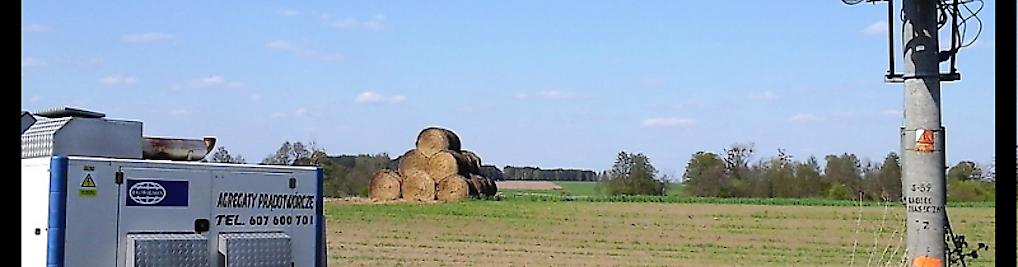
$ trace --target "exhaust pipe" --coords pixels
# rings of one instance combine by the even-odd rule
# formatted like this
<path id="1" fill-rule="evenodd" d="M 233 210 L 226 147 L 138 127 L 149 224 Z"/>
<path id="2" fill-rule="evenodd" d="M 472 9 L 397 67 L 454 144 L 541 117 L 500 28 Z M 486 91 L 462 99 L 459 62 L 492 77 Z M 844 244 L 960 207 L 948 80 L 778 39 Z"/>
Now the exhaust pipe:
<path id="1" fill-rule="evenodd" d="M 143 137 L 143 159 L 184 161 L 199 161 L 205 158 L 213 149 L 216 142 L 216 137 L 208 136 L 200 140 L 196 139 L 169 138 L 157 137 Z"/>

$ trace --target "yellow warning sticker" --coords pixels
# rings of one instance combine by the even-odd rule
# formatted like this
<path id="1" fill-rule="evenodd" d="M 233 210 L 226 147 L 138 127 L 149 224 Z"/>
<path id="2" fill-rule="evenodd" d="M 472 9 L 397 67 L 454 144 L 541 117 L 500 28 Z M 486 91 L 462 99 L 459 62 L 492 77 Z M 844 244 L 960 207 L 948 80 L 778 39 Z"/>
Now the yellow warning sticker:
<path id="1" fill-rule="evenodd" d="M 94 197 L 97 195 L 97 191 L 94 189 L 79 189 L 79 196 L 86 197 Z"/>
<path id="2" fill-rule="evenodd" d="M 85 172 L 85 177 L 80 185 L 79 192 L 79 196 L 86 197 L 95 197 L 97 194 L 96 185 L 92 177 L 92 172 Z M 88 166 L 86 166 L 86 169 L 91 168 Z"/>
<path id="3" fill-rule="evenodd" d="M 88 173 L 81 184 L 81 187 L 96 187 L 96 186 L 92 178 L 90 173 Z"/>

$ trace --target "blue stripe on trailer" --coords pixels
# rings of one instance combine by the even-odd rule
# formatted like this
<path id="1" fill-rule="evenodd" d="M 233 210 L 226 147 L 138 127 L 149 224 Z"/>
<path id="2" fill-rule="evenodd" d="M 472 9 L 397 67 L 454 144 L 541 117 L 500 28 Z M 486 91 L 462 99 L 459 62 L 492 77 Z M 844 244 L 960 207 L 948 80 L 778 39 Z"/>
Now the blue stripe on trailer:
<path id="1" fill-rule="evenodd" d="M 318 167 L 316 171 L 317 187 L 315 199 L 316 225 L 316 243 L 318 247 L 316 250 L 316 260 L 315 267 L 326 267 L 327 265 L 325 256 L 327 247 L 324 238 L 325 225 L 326 221 L 324 216 L 323 207 L 323 182 L 324 180 L 323 175 L 324 171 L 322 167 Z"/>
<path id="2" fill-rule="evenodd" d="M 64 251 L 66 224 L 67 177 L 68 159 L 66 156 L 54 156 L 51 158 L 50 169 L 49 210 L 47 235 L 47 267 L 60 267 L 64 266 Z"/>

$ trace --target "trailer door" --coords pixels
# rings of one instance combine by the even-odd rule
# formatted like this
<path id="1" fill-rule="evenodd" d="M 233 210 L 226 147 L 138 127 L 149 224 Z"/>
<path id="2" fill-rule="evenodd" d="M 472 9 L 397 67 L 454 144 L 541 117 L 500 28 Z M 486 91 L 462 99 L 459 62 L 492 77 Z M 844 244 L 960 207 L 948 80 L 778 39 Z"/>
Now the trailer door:
<path id="1" fill-rule="evenodd" d="M 212 172 L 207 170 L 180 168 L 174 169 L 122 166 L 117 176 L 119 184 L 118 231 L 118 243 L 122 247 L 118 251 L 118 266 L 134 266 L 151 258 L 158 259 L 159 262 L 192 266 L 210 266 L 209 251 L 210 195 Z"/>
<path id="2" fill-rule="evenodd" d="M 215 171 L 212 187 L 212 229 L 211 233 L 216 240 L 214 249 L 210 253 L 215 262 L 214 266 L 254 266 L 248 264 L 262 264 L 266 266 L 307 266 L 294 257 L 292 231 L 295 222 L 293 214 L 293 189 L 290 185 L 294 173 L 281 170 L 269 170 L 259 169 L 225 171 Z"/>

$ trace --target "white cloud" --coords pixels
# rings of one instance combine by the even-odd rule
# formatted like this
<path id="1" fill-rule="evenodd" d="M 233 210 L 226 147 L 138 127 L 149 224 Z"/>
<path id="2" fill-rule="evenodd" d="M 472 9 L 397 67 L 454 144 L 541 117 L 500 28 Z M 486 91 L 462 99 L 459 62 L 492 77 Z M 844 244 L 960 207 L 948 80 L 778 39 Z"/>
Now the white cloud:
<path id="1" fill-rule="evenodd" d="M 780 95 L 770 91 L 765 91 L 767 92 L 762 92 L 764 93 L 750 95 L 749 98 L 753 99 L 762 100 L 775 100 L 780 98 Z"/>
<path id="2" fill-rule="evenodd" d="M 579 95 L 574 93 L 554 90 L 548 91 L 542 91 L 534 93 L 519 93 L 515 94 L 515 97 L 521 99 L 536 99 L 559 100 L 563 100 L 574 99 L 579 98 Z"/>
<path id="3" fill-rule="evenodd" d="M 135 34 L 126 35 L 122 37 L 122 40 L 129 42 L 144 42 L 153 41 L 166 40 L 175 38 L 175 36 L 170 34 L 154 32 L 149 33 Z"/>
<path id="4" fill-rule="evenodd" d="M 644 79 L 639 81 L 639 84 L 643 86 L 651 87 L 655 87 L 663 85 L 664 82 L 660 79 Z"/>
<path id="5" fill-rule="evenodd" d="M 98 65 L 102 65 L 105 61 L 103 58 L 92 58 L 86 62 L 86 65 L 90 65 L 94 66 Z"/>
<path id="6" fill-rule="evenodd" d="M 321 55 L 315 50 L 306 48 L 302 46 L 308 42 L 297 42 L 303 44 L 299 46 L 297 43 L 285 40 L 275 40 L 277 41 L 272 41 L 265 44 L 266 47 L 272 49 L 285 51 L 289 51 L 298 56 L 316 58 L 325 61 L 337 61 L 345 58 L 340 54 L 332 53 Z"/>
<path id="7" fill-rule="evenodd" d="M 201 89 L 208 88 L 226 88 L 231 89 L 244 87 L 244 84 L 239 82 L 229 81 L 222 77 L 218 76 L 210 76 L 210 77 L 194 80 L 188 82 L 183 86 L 176 86 L 179 88 Z"/>
<path id="8" fill-rule="evenodd" d="M 283 9 L 278 11 L 279 14 L 285 16 L 297 16 L 301 14 L 301 12 L 297 10 L 291 9 Z"/>
<path id="9" fill-rule="evenodd" d="M 881 113 L 882 116 L 891 117 L 902 117 L 904 116 L 902 111 L 898 110 L 886 110 Z"/>
<path id="10" fill-rule="evenodd" d="M 273 41 L 266 44 L 266 47 L 274 49 L 282 49 L 284 50 L 292 48 L 293 46 L 290 42 L 283 40 L 275 40 L 277 41 Z"/>
<path id="11" fill-rule="evenodd" d="M 275 112 L 270 115 L 270 118 L 274 119 L 291 118 L 301 118 L 308 117 L 314 115 L 316 116 L 320 114 L 313 114 L 308 110 L 304 108 L 298 108 L 297 110 L 291 113 L 279 112 Z"/>
<path id="12" fill-rule="evenodd" d="M 135 83 L 139 80 L 135 77 L 129 76 L 115 75 L 111 75 L 99 80 L 100 83 L 108 85 L 130 85 Z"/>
<path id="13" fill-rule="evenodd" d="M 339 54 L 328 54 L 321 57 L 321 59 L 325 61 L 339 61 L 344 59 L 345 58 L 343 55 Z"/>
<path id="14" fill-rule="evenodd" d="M 169 112 L 169 115 L 174 116 L 184 115 L 188 113 L 186 110 L 182 109 L 177 109 Z"/>
<path id="15" fill-rule="evenodd" d="M 833 116 L 845 118 L 852 118 L 859 117 L 860 115 L 860 113 L 855 111 L 847 111 L 845 112 L 838 112 L 834 114 L 833 115 Z"/>
<path id="16" fill-rule="evenodd" d="M 354 102 L 359 104 L 370 103 L 378 103 L 397 104 L 403 102 L 405 99 L 405 97 L 401 95 L 390 96 L 386 96 L 373 92 L 368 91 L 362 93 L 355 97 Z"/>
<path id="17" fill-rule="evenodd" d="M 824 119 L 820 117 L 813 114 L 806 113 L 808 114 L 800 114 L 796 115 L 789 119 L 793 122 L 805 123 L 820 122 Z"/>
<path id="18" fill-rule="evenodd" d="M 981 40 L 977 40 L 969 47 L 978 48 L 995 48 L 995 41 L 992 40 L 988 41 Z"/>
<path id="19" fill-rule="evenodd" d="M 22 30 L 23 32 L 36 33 L 44 33 L 49 31 L 49 28 L 45 26 L 37 24 L 31 24 L 23 27 Z"/>
<path id="20" fill-rule="evenodd" d="M 262 96 L 255 94 L 257 95 L 252 95 L 248 98 L 250 98 L 250 100 L 254 101 L 258 101 L 262 99 Z"/>
<path id="21" fill-rule="evenodd" d="M 885 34 L 887 33 L 888 23 L 885 21 L 881 21 L 874 23 L 865 28 L 862 32 L 862 34 L 867 35 Z"/>
<path id="22" fill-rule="evenodd" d="M 24 67 L 37 67 L 46 66 L 47 64 L 46 62 L 40 59 L 32 58 L 23 58 L 21 62 L 21 65 L 24 69 Z"/>
<path id="23" fill-rule="evenodd" d="M 660 127 L 677 126 L 690 125 L 696 122 L 690 119 L 673 117 L 674 118 L 653 118 L 644 120 L 641 124 L 645 127 Z"/>
<path id="24" fill-rule="evenodd" d="M 344 19 L 333 19 L 327 14 L 323 14 L 319 17 L 327 21 L 326 25 L 337 28 L 346 28 L 350 29 L 357 28 L 361 28 L 377 30 L 389 27 L 389 25 L 382 22 L 387 18 L 383 15 L 376 15 L 370 19 L 363 21 L 353 17 L 348 17 Z"/>
<path id="25" fill-rule="evenodd" d="M 690 100 L 686 100 L 681 103 L 671 105 L 672 108 L 679 109 L 689 108 L 695 106 L 696 103 L 694 101 Z"/>

